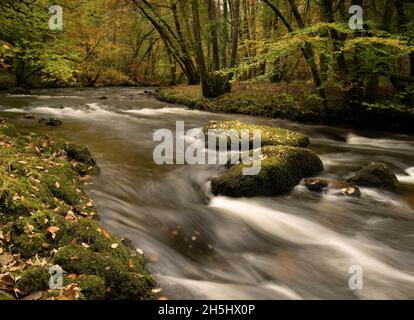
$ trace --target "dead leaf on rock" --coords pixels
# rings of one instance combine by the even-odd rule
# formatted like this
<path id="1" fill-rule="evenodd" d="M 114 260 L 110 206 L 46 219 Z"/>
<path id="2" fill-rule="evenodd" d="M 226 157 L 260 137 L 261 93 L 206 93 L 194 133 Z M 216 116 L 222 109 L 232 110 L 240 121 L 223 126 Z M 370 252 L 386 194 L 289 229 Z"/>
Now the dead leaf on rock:
<path id="1" fill-rule="evenodd" d="M 103 235 L 107 238 L 110 238 L 110 236 L 108 232 L 104 229 L 100 227 L 101 228 L 97 228 L 97 231 Z"/>
<path id="2" fill-rule="evenodd" d="M 11 290 L 15 282 L 14 277 L 9 273 L 5 273 L 7 274 L 0 274 L 0 289 L 7 290 Z"/>
<path id="3" fill-rule="evenodd" d="M 67 214 L 66 215 L 65 219 L 69 221 L 73 221 L 76 220 L 76 217 L 74 213 L 72 212 L 74 211 L 69 210 Z"/>
<path id="4" fill-rule="evenodd" d="M 52 234 L 52 239 L 55 239 L 56 238 L 56 234 L 60 229 L 61 228 L 54 226 L 52 226 L 48 228 L 47 231 Z"/>
<path id="5" fill-rule="evenodd" d="M 34 229 L 35 229 L 33 225 L 31 225 L 28 223 L 27 222 L 24 228 L 24 232 L 29 235 L 32 235 L 34 231 Z"/>
<path id="6" fill-rule="evenodd" d="M 29 295 L 21 299 L 24 300 L 39 300 L 44 296 L 45 292 L 41 291 L 37 292 L 36 292 Z"/>
<path id="7" fill-rule="evenodd" d="M 85 248 L 90 248 L 91 246 L 90 245 L 86 243 L 82 243 L 82 246 Z"/>
<path id="8" fill-rule="evenodd" d="M 10 262 L 14 261 L 14 259 L 12 255 L 6 252 L 6 253 L 0 255 L 0 266 L 7 266 Z"/>
<path id="9" fill-rule="evenodd" d="M 113 249 L 117 249 L 119 246 L 119 244 L 115 243 L 111 245 L 112 250 Z"/>

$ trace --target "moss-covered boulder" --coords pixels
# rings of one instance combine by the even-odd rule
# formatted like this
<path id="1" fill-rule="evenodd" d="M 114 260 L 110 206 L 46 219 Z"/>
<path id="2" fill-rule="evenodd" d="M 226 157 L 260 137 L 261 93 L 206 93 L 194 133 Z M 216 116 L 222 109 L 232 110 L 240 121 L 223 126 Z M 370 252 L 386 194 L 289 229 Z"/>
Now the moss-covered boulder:
<path id="1" fill-rule="evenodd" d="M 0 125 L 0 250 L 19 260 L 2 271 L 12 274 L 12 279 L 19 279 L 14 288 L 20 298 L 48 289 L 49 267 L 57 264 L 64 269 L 66 286 L 60 290 L 49 290 L 41 299 L 143 299 L 151 296 L 151 289 L 155 286 L 155 282 L 145 268 L 144 258 L 134 250 L 125 245 L 122 240 L 103 229 L 96 220 L 96 208 L 84 190 L 77 165 L 83 164 L 83 171 L 90 171 L 98 166 L 87 148 L 58 139 L 33 134 L 26 136 L 8 134 L 7 128 L 15 128 L 4 121 Z"/>
<path id="2" fill-rule="evenodd" d="M 149 297 L 151 293 L 150 289 L 155 285 L 154 281 L 145 269 L 142 267 L 143 263 L 138 256 L 130 256 L 127 260 L 117 255 L 106 252 L 97 252 L 91 249 L 81 245 L 69 245 L 60 249 L 55 258 L 55 262 L 69 272 L 77 274 L 91 274 L 99 276 L 105 280 L 108 290 L 106 294 L 106 298 L 120 300 L 128 300 L 140 298 L 143 299 Z"/>
<path id="3" fill-rule="evenodd" d="M 221 176 L 212 180 L 211 186 L 213 194 L 237 197 L 272 196 L 282 194 L 291 191 L 302 179 L 323 171 L 323 164 L 319 157 L 309 149 L 301 148 L 278 146 L 267 146 L 262 149 L 261 170 L 259 174 L 250 176 L 243 175 L 243 170 L 244 164 L 239 164 L 232 167 Z"/>
<path id="4" fill-rule="evenodd" d="M 387 164 L 381 163 L 372 163 L 364 168 L 354 173 L 347 181 L 347 182 L 355 184 L 359 186 L 389 189 L 395 189 L 399 183 L 398 179 L 395 174 L 392 170 Z"/>
<path id="5" fill-rule="evenodd" d="M 96 162 L 93 158 L 89 150 L 84 146 L 77 144 L 71 143 L 67 143 L 64 145 L 64 149 L 67 155 L 72 161 L 73 167 L 78 174 L 82 176 L 94 174 L 99 174 L 99 168 L 96 164 Z"/>
<path id="6" fill-rule="evenodd" d="M 254 130 L 261 130 L 261 145 L 264 146 L 276 145 L 283 146 L 302 147 L 306 147 L 310 145 L 310 139 L 304 134 L 280 128 L 247 124 L 237 121 L 211 121 L 202 129 L 207 138 L 210 130 L 210 135 L 216 138 L 227 138 L 229 150 L 231 147 L 231 143 L 230 130 L 237 130 L 239 137 L 242 130 L 248 130 L 250 134 L 249 139 L 251 147 L 253 144 L 253 134 Z M 216 134 L 212 134 L 212 130 L 216 130 Z"/>
<path id="7" fill-rule="evenodd" d="M 66 143 L 65 147 L 64 148 L 69 158 L 75 160 L 84 164 L 95 165 L 96 163 L 91 154 L 89 150 L 84 146 L 78 144 L 70 143 Z"/>

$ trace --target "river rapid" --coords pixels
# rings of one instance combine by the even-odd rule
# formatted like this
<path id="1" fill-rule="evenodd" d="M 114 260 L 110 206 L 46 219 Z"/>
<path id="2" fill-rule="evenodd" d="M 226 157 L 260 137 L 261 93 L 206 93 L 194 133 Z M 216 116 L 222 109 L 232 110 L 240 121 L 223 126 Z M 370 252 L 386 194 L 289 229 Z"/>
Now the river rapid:
<path id="1" fill-rule="evenodd" d="M 102 224 L 108 230 L 133 241 L 134 245 L 144 251 L 149 268 L 162 289 L 161 295 L 171 299 L 414 299 L 414 136 L 385 132 L 304 125 L 287 121 L 237 115 L 219 114 L 189 110 L 182 106 L 163 103 L 143 92 L 148 88 L 104 88 L 100 89 L 74 89 L 38 90 L 29 95 L 0 94 L 0 112 L 2 117 L 12 119 L 22 131 L 42 133 L 61 137 L 88 146 L 103 172 L 85 187 L 96 203 Z M 362 188 L 362 199 L 352 199 L 330 194 L 311 193 L 302 184 L 287 195 L 269 198 L 235 199 L 213 196 L 209 190 L 209 179 L 223 172 L 223 166 L 156 165 L 153 160 L 153 151 L 157 143 L 153 141 L 153 133 L 159 129 L 175 129 L 176 121 L 184 121 L 187 130 L 202 127 L 208 120 L 226 120 L 237 119 L 248 123 L 263 124 L 301 131 L 311 137 L 312 147 L 322 159 L 326 169 L 322 176 L 336 179 L 343 178 L 372 161 L 381 161 L 391 164 L 403 185 L 396 193 L 376 189 Z M 363 269 L 363 290 L 349 289 L 350 268 L 356 265 Z M 47 118 L 54 117 L 63 121 L 63 126 L 50 128 L 23 117 L 28 113 Z"/>

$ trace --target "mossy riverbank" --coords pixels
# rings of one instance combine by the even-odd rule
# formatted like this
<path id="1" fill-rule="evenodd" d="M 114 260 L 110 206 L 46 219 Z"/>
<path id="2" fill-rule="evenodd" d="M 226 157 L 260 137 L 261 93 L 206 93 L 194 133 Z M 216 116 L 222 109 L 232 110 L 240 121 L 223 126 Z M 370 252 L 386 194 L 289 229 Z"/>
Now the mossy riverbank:
<path id="1" fill-rule="evenodd" d="M 23 137 L 9 122 L 1 119 L 0 126 L 0 299 L 60 299 L 64 300 L 85 299 L 150 299 L 155 282 L 146 269 L 143 256 L 128 243 L 103 229 L 97 221 L 95 205 L 84 191 L 81 181 L 87 176 L 98 172 L 98 168 L 90 153 L 85 147 L 49 137 L 32 134 Z M 54 265 L 58 265 L 64 270 L 63 279 L 63 289 L 50 290 L 49 283 L 50 277 L 49 268 Z"/>
<path id="2" fill-rule="evenodd" d="M 306 123 L 321 124 L 321 101 L 317 94 L 304 83 L 286 84 L 260 83 L 233 83 L 232 91 L 214 99 L 207 99 L 202 96 L 200 87 L 184 85 L 162 88 L 156 92 L 155 97 L 160 100 L 171 103 L 182 104 L 190 108 L 214 112 L 229 113 L 235 113 L 284 119 Z M 330 92 L 328 103 L 328 110 L 324 120 L 326 125 L 350 125 L 364 128 L 392 130 L 410 132 L 414 132 L 414 106 L 410 107 L 391 102 L 394 98 L 390 95 L 388 100 L 384 100 L 380 103 L 348 103 L 341 92 Z"/>

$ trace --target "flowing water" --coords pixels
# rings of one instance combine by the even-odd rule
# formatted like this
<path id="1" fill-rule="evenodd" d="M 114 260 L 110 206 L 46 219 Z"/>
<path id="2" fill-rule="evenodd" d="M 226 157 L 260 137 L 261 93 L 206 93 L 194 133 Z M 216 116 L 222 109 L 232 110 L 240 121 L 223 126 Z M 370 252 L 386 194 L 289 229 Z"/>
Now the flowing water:
<path id="1" fill-rule="evenodd" d="M 188 110 L 181 106 L 159 102 L 139 88 L 107 88 L 103 89 L 84 89 L 40 90 L 30 95 L 0 95 L 1 116 L 13 119 L 22 130 L 51 134 L 88 146 L 95 156 L 102 171 L 86 188 L 97 204 L 102 224 L 110 231 L 132 240 L 136 246 L 145 252 L 150 270 L 157 280 L 164 296 L 171 299 L 357 299 L 414 298 L 414 136 L 400 134 L 302 125 L 286 121 L 236 115 L 213 114 L 205 112 Z M 153 132 L 161 128 L 174 129 L 177 121 L 185 121 L 186 129 L 198 128 L 208 121 L 238 119 L 244 122 L 277 126 L 302 131 L 311 137 L 313 149 L 321 156 L 326 168 L 323 177 L 342 178 L 371 161 L 382 161 L 391 164 L 403 184 L 399 191 L 394 193 L 381 190 L 363 188 L 361 199 L 351 199 L 329 194 L 313 194 L 301 185 L 288 195 L 270 198 L 236 199 L 213 196 L 209 191 L 209 179 L 223 172 L 222 166 L 157 166 L 153 160 Z M 354 291 L 349 288 L 350 266 L 359 265 L 363 271 L 363 289 Z M 55 117 L 64 121 L 61 127 L 51 128 L 41 125 L 35 120 L 24 119 L 25 112 L 44 117 Z M 98 99 L 106 95 L 108 100 Z"/>

